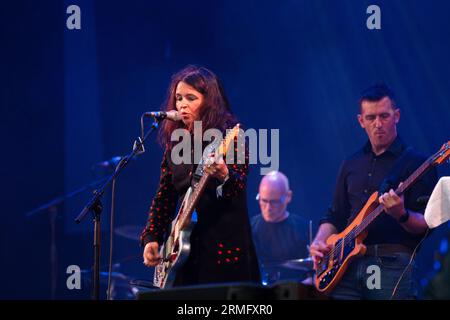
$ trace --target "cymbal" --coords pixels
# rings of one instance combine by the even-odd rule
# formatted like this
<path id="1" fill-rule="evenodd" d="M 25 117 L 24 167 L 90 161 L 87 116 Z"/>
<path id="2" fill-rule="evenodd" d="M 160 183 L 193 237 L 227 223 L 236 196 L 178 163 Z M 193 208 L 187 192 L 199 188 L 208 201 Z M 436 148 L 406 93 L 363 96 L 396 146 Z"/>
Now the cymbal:
<path id="1" fill-rule="evenodd" d="M 309 271 L 313 269 L 313 261 L 311 257 L 307 257 L 309 258 L 299 259 L 297 259 L 289 260 L 282 264 L 284 267 L 297 270 Z"/>
<path id="2" fill-rule="evenodd" d="M 280 261 L 274 261 L 263 263 L 263 266 L 267 268 L 285 268 L 289 269 L 305 271 L 309 271 L 313 270 L 313 262 L 311 257 L 307 257 L 309 258 L 295 259 Z"/>
<path id="3" fill-rule="evenodd" d="M 128 239 L 139 241 L 140 239 L 140 235 L 143 229 L 144 229 L 143 226 L 131 225 L 124 225 L 126 226 L 121 226 L 116 228 L 115 233 L 118 235 Z"/>
<path id="4" fill-rule="evenodd" d="M 118 287 L 129 287 L 130 285 L 130 281 L 132 281 L 132 278 L 122 273 L 113 271 L 111 274 L 111 281 L 113 281 L 115 286 Z M 104 271 L 99 273 L 100 283 L 105 284 L 109 283 L 108 282 L 108 272 Z M 93 280 L 92 279 L 92 271 L 90 270 L 81 270 L 81 273 L 82 277 L 89 281 Z"/>

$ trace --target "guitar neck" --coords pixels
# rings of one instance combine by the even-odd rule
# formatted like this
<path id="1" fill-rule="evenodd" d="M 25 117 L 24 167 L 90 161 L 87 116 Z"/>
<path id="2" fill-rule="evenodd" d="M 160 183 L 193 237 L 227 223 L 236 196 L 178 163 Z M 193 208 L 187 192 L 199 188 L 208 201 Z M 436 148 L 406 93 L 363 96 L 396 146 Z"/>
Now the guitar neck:
<path id="1" fill-rule="evenodd" d="M 404 192 L 412 185 L 424 175 L 427 171 L 433 167 L 433 163 L 432 158 L 434 157 L 430 157 L 403 182 L 401 186 L 400 186 L 394 191 L 399 195 L 403 195 Z"/>
<path id="2" fill-rule="evenodd" d="M 203 172 L 201 177 L 198 183 L 194 187 L 192 193 L 187 201 L 183 206 L 182 210 L 179 214 L 176 225 L 178 231 L 187 226 L 191 221 L 192 214 L 210 178 L 209 174 Z M 210 151 L 215 153 L 217 157 L 224 157 L 229 147 L 234 141 L 238 135 L 240 131 L 240 124 L 237 124 L 230 130 L 227 129 L 227 133 L 226 137 L 214 146 L 214 144 Z"/>
<path id="3" fill-rule="evenodd" d="M 429 158 L 418 168 L 395 190 L 395 193 L 400 196 L 404 194 L 404 192 L 408 189 L 418 180 L 430 169 L 433 167 L 434 159 L 437 155 L 433 155 L 433 156 Z M 353 237 L 357 236 L 362 232 L 367 229 L 367 228 L 384 210 L 383 206 L 380 203 L 375 209 L 364 218 L 360 224 L 356 226 L 352 232 L 354 232 Z"/>
<path id="4" fill-rule="evenodd" d="M 194 186 L 194 190 L 189 200 L 186 205 L 183 209 L 182 215 L 179 220 L 180 227 L 181 229 L 189 223 L 193 212 L 210 178 L 210 174 L 204 173 L 197 184 Z"/>

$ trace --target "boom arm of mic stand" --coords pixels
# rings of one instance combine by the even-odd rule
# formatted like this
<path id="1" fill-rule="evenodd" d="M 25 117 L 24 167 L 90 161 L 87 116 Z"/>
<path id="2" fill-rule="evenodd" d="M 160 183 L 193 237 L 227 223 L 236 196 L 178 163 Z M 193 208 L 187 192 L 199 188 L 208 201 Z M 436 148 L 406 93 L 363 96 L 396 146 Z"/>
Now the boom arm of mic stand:
<path id="1" fill-rule="evenodd" d="M 113 179 L 115 179 L 120 173 L 128 164 L 132 158 L 145 152 L 144 145 L 146 140 L 159 125 L 159 120 L 156 118 L 151 127 L 142 139 L 139 137 L 137 141 L 135 141 L 133 147 L 133 151 L 129 155 L 125 156 L 120 167 L 118 167 L 115 171 L 106 181 L 99 189 L 94 191 L 94 196 L 88 203 L 81 212 L 75 220 L 76 223 L 80 223 L 84 218 L 88 212 L 93 210 L 101 197 L 102 197 L 106 189 Z"/>
<path id="2" fill-rule="evenodd" d="M 65 195 L 55 198 L 47 203 L 42 205 L 37 208 L 30 211 L 26 213 L 26 217 L 30 217 L 40 212 L 50 208 L 53 207 L 57 206 L 62 203 L 66 200 L 71 198 L 77 195 L 86 190 L 94 187 L 97 186 L 106 181 L 106 177 L 101 179 L 97 180 L 90 183 L 84 186 Z"/>

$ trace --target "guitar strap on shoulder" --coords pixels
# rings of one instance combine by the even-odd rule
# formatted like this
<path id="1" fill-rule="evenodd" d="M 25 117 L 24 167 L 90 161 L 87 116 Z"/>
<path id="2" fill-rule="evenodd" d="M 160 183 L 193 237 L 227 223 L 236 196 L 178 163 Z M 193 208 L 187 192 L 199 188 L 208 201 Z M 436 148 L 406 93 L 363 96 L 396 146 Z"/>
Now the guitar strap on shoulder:
<path id="1" fill-rule="evenodd" d="M 194 182 L 196 183 L 200 180 L 203 175 L 203 165 L 206 161 L 208 157 L 209 154 L 213 153 L 219 148 L 221 141 L 220 139 L 216 139 L 213 143 L 210 144 L 204 149 L 203 154 L 198 164 L 194 174 L 193 177 Z"/>
<path id="2" fill-rule="evenodd" d="M 402 179 L 403 179 L 409 175 L 407 171 L 411 169 L 410 156 L 413 152 L 413 147 L 409 147 L 404 150 L 402 154 L 393 165 L 385 179 L 381 183 L 378 190 L 379 194 L 382 194 L 389 191 L 391 189 L 395 190 L 398 186 Z M 417 168 L 413 168 L 414 171 Z"/>

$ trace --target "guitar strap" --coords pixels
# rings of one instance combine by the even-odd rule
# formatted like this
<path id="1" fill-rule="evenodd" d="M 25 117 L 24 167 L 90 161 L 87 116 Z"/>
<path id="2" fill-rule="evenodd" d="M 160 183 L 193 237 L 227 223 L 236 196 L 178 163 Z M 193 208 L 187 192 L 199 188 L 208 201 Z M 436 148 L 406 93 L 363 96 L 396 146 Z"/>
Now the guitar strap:
<path id="1" fill-rule="evenodd" d="M 385 178 L 380 185 L 378 191 L 380 195 L 386 193 L 391 189 L 396 190 L 399 184 L 405 177 L 409 176 L 409 171 L 413 171 L 418 168 L 412 168 L 413 164 L 411 161 L 412 157 L 409 156 L 413 153 L 413 147 L 409 147 L 404 150 L 402 154 L 396 161 Z"/>
<path id="2" fill-rule="evenodd" d="M 203 168 L 204 168 L 203 164 L 206 163 L 209 154 L 215 152 L 220 145 L 221 142 L 220 139 L 216 139 L 218 140 L 210 144 L 205 148 L 195 171 L 192 178 L 191 185 L 194 185 L 199 182 L 199 181 L 203 175 L 204 171 Z M 191 220 L 196 223 L 198 219 L 198 216 L 196 210 L 194 209 Z"/>
<path id="3" fill-rule="evenodd" d="M 193 177 L 194 183 L 196 183 L 200 180 L 203 175 L 203 164 L 207 161 L 208 157 L 209 154 L 213 153 L 219 148 L 221 141 L 220 139 L 216 139 L 213 143 L 211 143 L 204 149 L 203 154 L 198 164 L 194 174 Z"/>

